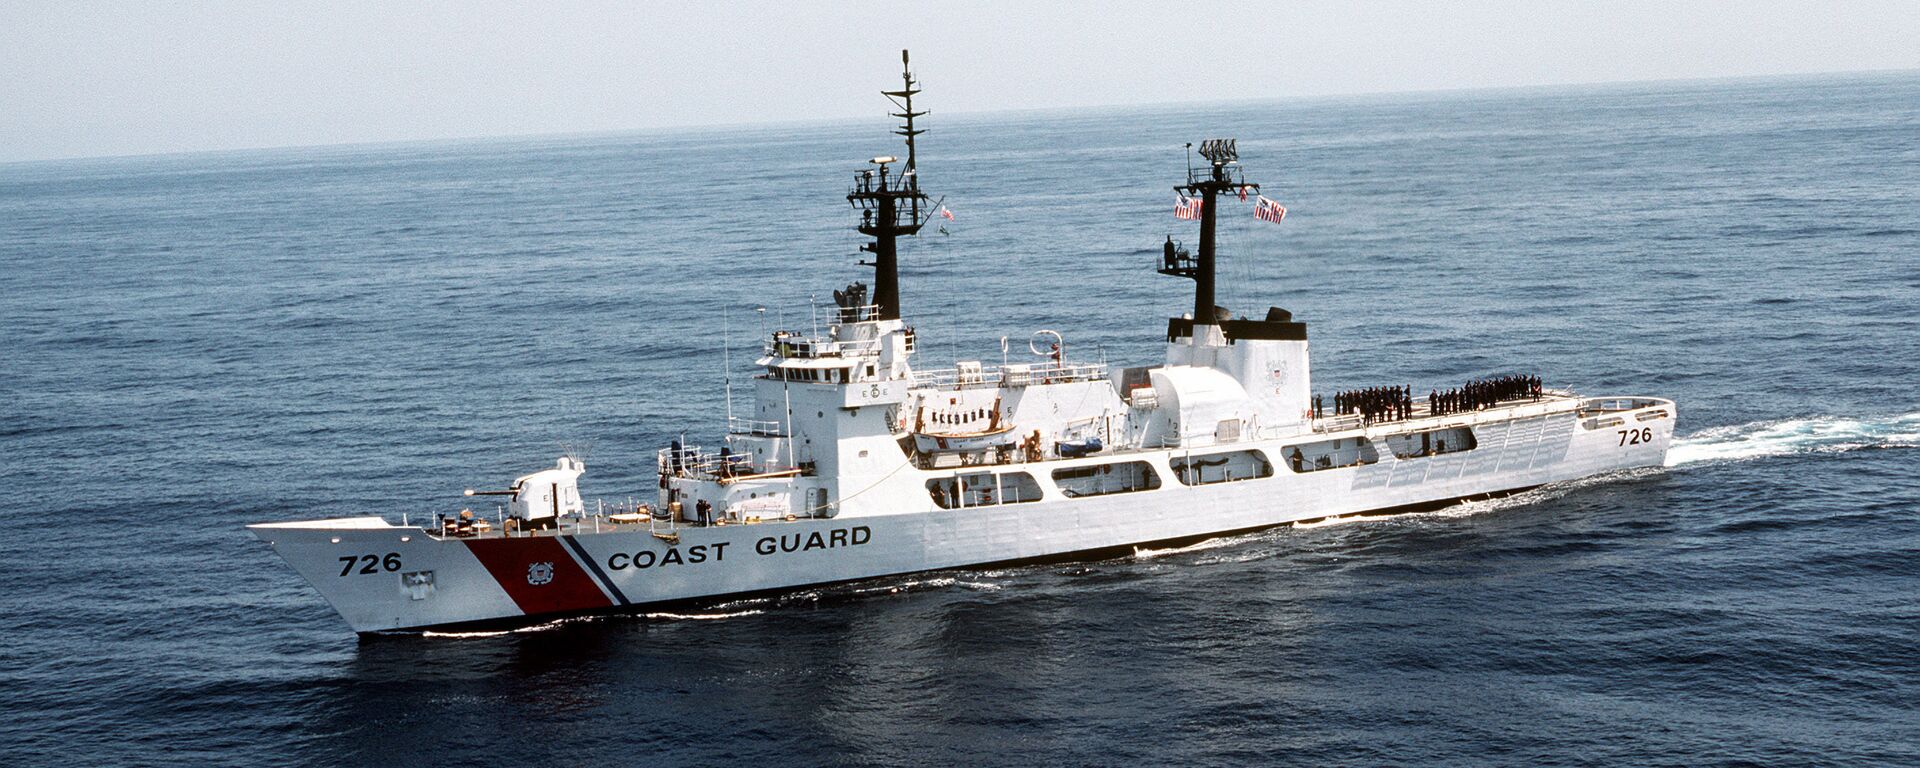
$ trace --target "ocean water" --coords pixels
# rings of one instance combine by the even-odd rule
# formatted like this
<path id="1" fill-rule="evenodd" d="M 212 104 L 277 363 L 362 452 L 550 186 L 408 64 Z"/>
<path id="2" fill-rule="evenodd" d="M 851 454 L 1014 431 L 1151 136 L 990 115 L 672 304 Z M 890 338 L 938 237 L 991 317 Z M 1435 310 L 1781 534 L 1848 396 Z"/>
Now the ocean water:
<path id="1" fill-rule="evenodd" d="M 1680 401 L 1680 436 L 1669 465 L 1416 515 L 1282 529 L 1113 560 L 911 576 L 727 604 L 702 612 L 585 619 L 496 633 L 358 638 L 243 523 L 350 514 L 422 515 L 458 508 L 460 489 L 499 483 L 574 449 L 586 457 L 585 494 L 612 499 L 652 492 L 652 453 L 676 436 L 718 433 L 727 375 L 744 382 L 755 338 L 775 326 L 806 326 L 831 290 L 863 276 L 844 192 L 865 158 L 896 151 L 877 96 L 873 121 L 616 135 L 299 149 L 0 165 L 0 450 L 10 489 L 0 628 L 0 763 L 7 765 L 831 764 L 1920 765 L 1920 76 L 1915 73 L 988 115 L 944 115 L 932 71 L 922 177 L 957 220 L 904 246 L 904 307 L 922 335 L 922 363 L 991 357 L 1043 327 L 1065 334 L 1070 356 L 1133 365 L 1157 360 L 1165 317 L 1190 306 L 1190 284 L 1151 273 L 1162 237 L 1196 238 L 1169 210 L 1189 140 L 1236 135 L 1249 176 L 1292 210 L 1280 226 L 1226 208 L 1222 302 L 1250 315 L 1281 305 L 1310 325 L 1318 391 L 1390 383 L 1426 389 L 1516 370 L 1591 394 L 1653 394 Z"/>

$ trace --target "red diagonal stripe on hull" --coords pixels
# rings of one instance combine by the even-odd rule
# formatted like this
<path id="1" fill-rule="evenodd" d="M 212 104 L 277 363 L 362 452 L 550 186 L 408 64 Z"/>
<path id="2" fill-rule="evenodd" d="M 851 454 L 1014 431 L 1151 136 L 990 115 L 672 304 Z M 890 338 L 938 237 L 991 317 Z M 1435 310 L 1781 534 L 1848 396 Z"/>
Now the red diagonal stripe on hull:
<path id="1" fill-rule="evenodd" d="M 523 538 L 493 538 L 464 540 L 470 550 L 523 612 L 529 615 L 543 613 L 584 610 L 608 607 L 613 604 L 587 574 L 582 570 L 555 536 L 536 536 Z M 544 584 L 529 583 L 529 571 L 537 563 L 551 563 L 553 571 L 552 580 Z"/>

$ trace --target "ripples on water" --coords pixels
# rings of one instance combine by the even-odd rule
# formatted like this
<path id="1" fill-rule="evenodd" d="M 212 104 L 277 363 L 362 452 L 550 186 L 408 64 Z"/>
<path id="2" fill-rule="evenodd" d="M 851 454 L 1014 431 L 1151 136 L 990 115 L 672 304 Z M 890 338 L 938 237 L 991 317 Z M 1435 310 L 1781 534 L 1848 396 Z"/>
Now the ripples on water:
<path id="1" fill-rule="evenodd" d="M 905 303 L 933 360 L 993 356 L 1000 336 L 1059 328 L 1075 356 L 1149 362 L 1188 285 L 1152 274 L 1186 140 L 1237 134 L 1250 175 L 1292 208 L 1284 226 L 1227 219 L 1225 302 L 1250 314 L 1280 303 L 1311 324 L 1319 389 L 1405 382 L 1419 389 L 1517 369 L 1595 394 L 1660 394 L 1680 400 L 1682 433 L 1670 464 L 1417 515 L 1284 528 L 1086 564 L 912 575 L 668 613 L 566 620 L 511 631 L 355 638 L 295 575 L 239 528 L 244 522 L 366 512 L 419 515 L 454 507 L 458 489 L 512 477 L 571 445 L 587 452 L 586 493 L 617 498 L 649 491 L 652 451 L 683 430 L 711 435 L 723 410 L 718 333 L 744 351 L 770 324 L 808 325 L 809 301 L 858 276 L 843 187 L 861 159 L 888 148 L 885 122 L 644 135 L 273 151 L 0 166 L 0 288 L 6 292 L 0 448 L 16 495 L 0 649 L 0 762 L 214 764 L 618 763 L 1093 764 L 1887 764 L 1920 762 L 1920 567 L 1914 456 L 1920 417 L 1920 208 L 1920 79 L 1895 75 L 937 119 L 922 168 L 960 220 L 906 247 Z"/>

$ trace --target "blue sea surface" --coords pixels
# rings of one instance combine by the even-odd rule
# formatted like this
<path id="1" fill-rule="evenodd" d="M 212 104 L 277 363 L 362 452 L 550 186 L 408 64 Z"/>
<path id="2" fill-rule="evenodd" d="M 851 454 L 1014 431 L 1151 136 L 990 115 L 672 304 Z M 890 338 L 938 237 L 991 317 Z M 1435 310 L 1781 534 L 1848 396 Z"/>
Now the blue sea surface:
<path id="1" fill-rule="evenodd" d="M 708 441 L 723 428 L 725 378 L 743 395 L 758 337 L 776 327 L 809 327 L 832 289 L 866 278 L 844 193 L 866 158 L 898 151 L 877 95 L 874 120 L 633 134 L 274 150 L 0 165 L 0 446 L 9 492 L 0 630 L 0 765 L 313 765 L 1249 765 L 1920 765 L 1920 73 L 1899 73 L 984 115 L 943 115 L 936 86 L 919 168 L 957 219 L 903 246 L 903 302 L 926 364 L 993 357 L 1041 327 L 1061 332 L 1071 357 L 1143 365 L 1160 359 L 1166 317 L 1189 309 L 1191 284 L 1151 272 L 1163 237 L 1196 238 L 1170 211 L 1189 141 L 1235 135 L 1249 177 L 1291 210 L 1278 226 L 1232 200 L 1223 211 L 1223 303 L 1250 316 L 1278 304 L 1310 326 L 1317 391 L 1402 383 L 1422 392 L 1486 375 L 1525 371 L 1585 393 L 1671 396 L 1681 405 L 1672 464 L 1387 520 L 1265 532 L 1107 561 L 914 575 L 725 604 L 699 613 L 600 617 L 495 633 L 359 638 L 243 524 L 349 514 L 426 517 L 574 449 L 586 458 L 585 495 L 618 500 L 654 492 L 653 453 L 681 434 Z"/>

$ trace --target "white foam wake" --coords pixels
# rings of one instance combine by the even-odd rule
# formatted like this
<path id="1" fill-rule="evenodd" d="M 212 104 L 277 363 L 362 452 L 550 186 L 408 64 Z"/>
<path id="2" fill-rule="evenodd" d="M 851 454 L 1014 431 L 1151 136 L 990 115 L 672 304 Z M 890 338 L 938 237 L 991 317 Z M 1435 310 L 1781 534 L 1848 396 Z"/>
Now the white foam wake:
<path id="1" fill-rule="evenodd" d="M 1001 585 L 992 582 L 966 580 L 949 576 L 942 576 L 922 579 L 908 579 L 900 581 L 887 581 L 871 585 L 850 588 L 847 593 L 855 595 L 864 595 L 878 593 L 892 594 L 928 588 L 940 589 L 952 587 L 981 591 L 998 591 L 1002 589 Z"/>
<path id="2" fill-rule="evenodd" d="M 1727 461 L 1805 453 L 1836 452 L 1868 448 L 1899 447 L 1920 447 L 1920 411 L 1892 417 L 1813 417 L 1713 428 L 1677 439 L 1667 453 L 1666 466 L 1674 466 L 1706 461 Z"/>
<path id="3" fill-rule="evenodd" d="M 419 635 L 423 637 L 450 638 L 477 638 L 496 637 L 505 635 L 547 631 L 569 623 L 594 620 L 594 616 L 582 616 L 557 619 L 531 625 L 498 630 L 455 631 L 438 631 L 428 630 L 420 631 Z M 413 634 L 408 631 L 400 631 L 392 634 Z"/>
<path id="4" fill-rule="evenodd" d="M 727 612 L 683 614 L 685 613 L 654 612 L 644 614 L 646 618 L 668 620 L 717 620 L 763 614 L 763 610 L 742 610 Z"/>
<path id="5" fill-rule="evenodd" d="M 1219 548 L 1233 546 L 1254 540 L 1263 536 L 1264 532 L 1253 533 L 1208 539 L 1183 547 L 1160 549 L 1134 547 L 1132 557 L 1137 560 L 1147 560 L 1161 557 L 1198 552 Z"/>
<path id="6" fill-rule="evenodd" d="M 1370 522 L 1388 520 L 1401 516 L 1388 514 L 1374 515 L 1357 514 L 1340 517 L 1330 517 L 1312 521 L 1293 522 L 1292 527 L 1302 529 L 1318 528 L 1336 525 Z"/>

